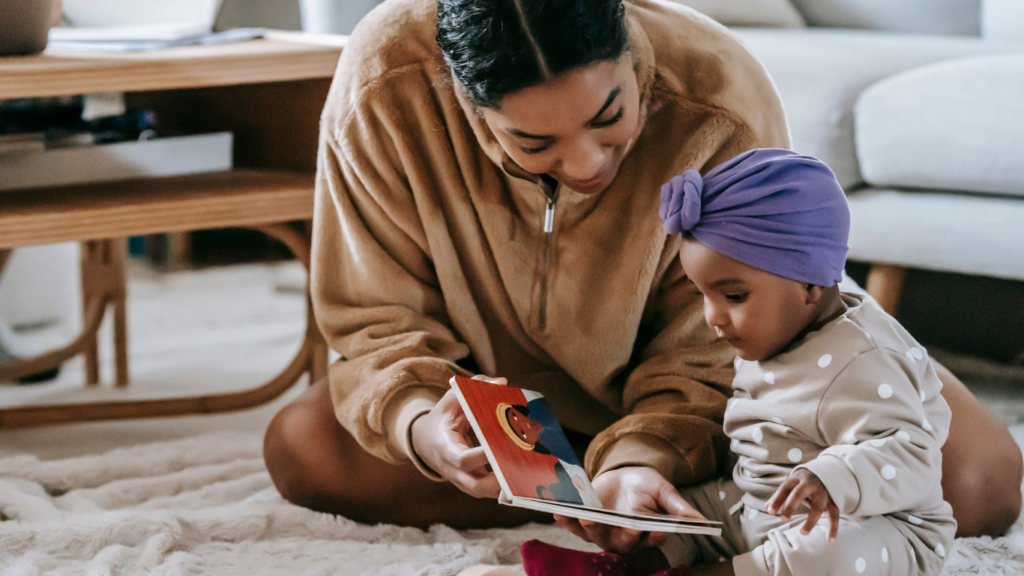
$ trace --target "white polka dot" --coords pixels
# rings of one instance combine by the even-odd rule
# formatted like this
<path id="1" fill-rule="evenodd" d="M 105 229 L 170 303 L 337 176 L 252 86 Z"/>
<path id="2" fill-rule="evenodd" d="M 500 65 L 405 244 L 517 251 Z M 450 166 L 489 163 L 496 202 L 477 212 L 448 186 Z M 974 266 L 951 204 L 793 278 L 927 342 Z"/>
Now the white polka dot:
<path id="1" fill-rule="evenodd" d="M 719 491 L 718 495 L 719 495 L 720 500 L 724 500 L 726 496 L 725 492 L 723 491 Z"/>
<path id="2" fill-rule="evenodd" d="M 775 385 L 775 377 L 774 372 L 770 371 L 769 371 L 764 374 L 763 378 L 765 382 L 771 385 Z"/>
<path id="3" fill-rule="evenodd" d="M 792 448 L 788 453 L 788 457 L 791 462 L 796 463 L 801 461 L 803 455 L 801 449 L 797 448 Z"/>
<path id="4" fill-rule="evenodd" d="M 907 520 L 912 524 L 916 525 L 920 525 L 924 522 L 921 519 L 909 514 L 907 516 Z"/>
<path id="5" fill-rule="evenodd" d="M 771 419 L 773 423 L 780 424 L 780 425 L 784 424 L 783 420 L 781 418 L 777 417 L 774 417 Z"/>
<path id="6" fill-rule="evenodd" d="M 879 386 L 877 390 L 878 394 L 881 398 L 886 399 L 890 398 L 893 394 L 893 390 L 891 386 L 883 383 Z"/>
<path id="7" fill-rule="evenodd" d="M 906 431 L 900 430 L 895 435 L 898 439 L 905 442 L 909 442 L 910 440 L 910 435 Z"/>
<path id="8" fill-rule="evenodd" d="M 928 420 L 924 419 L 922 423 L 922 428 L 926 431 L 932 431 L 932 426 Z"/>
<path id="9" fill-rule="evenodd" d="M 866 560 L 863 558 L 858 558 L 855 563 L 855 568 L 858 573 L 863 573 L 866 569 Z"/>
<path id="10" fill-rule="evenodd" d="M 922 351 L 918 348 L 914 347 L 909 350 L 909 352 L 914 358 L 919 359 L 917 360 L 923 359 L 924 356 Z"/>
<path id="11" fill-rule="evenodd" d="M 888 480 L 892 480 L 896 475 L 896 469 L 891 465 L 884 465 L 881 470 L 881 475 L 884 479 Z"/>
<path id="12" fill-rule="evenodd" d="M 924 390 L 920 390 L 920 398 L 922 402 L 922 403 L 926 401 L 926 394 Z"/>
<path id="13" fill-rule="evenodd" d="M 883 547 L 881 553 L 881 558 L 883 562 L 884 563 L 888 563 L 889 557 L 889 556 L 887 548 Z"/>
<path id="14" fill-rule="evenodd" d="M 763 433 L 760 427 L 756 427 L 752 433 L 753 440 L 757 443 L 761 443 L 763 439 Z"/>
<path id="15" fill-rule="evenodd" d="M 728 560 L 724 557 L 720 557 L 718 561 L 720 563 L 725 562 Z"/>
<path id="16" fill-rule="evenodd" d="M 832 356 L 829 354 L 825 354 L 819 358 L 817 363 L 819 367 L 823 368 L 828 367 L 832 360 Z"/>
<path id="17" fill-rule="evenodd" d="M 747 515 L 749 519 L 754 519 L 757 515 L 757 510 L 751 507 L 748 511 Z"/>
<path id="18" fill-rule="evenodd" d="M 940 557 L 944 558 L 946 554 L 944 547 L 941 543 L 936 546 L 936 552 L 939 556 Z"/>
<path id="19" fill-rule="evenodd" d="M 879 447 L 883 446 L 886 442 L 888 438 L 884 438 L 880 439 L 873 439 L 869 442 L 875 447 Z"/>
<path id="20" fill-rule="evenodd" d="M 851 433 L 848 434 L 844 436 L 844 441 L 849 444 L 856 444 L 857 440 L 855 436 Z"/>

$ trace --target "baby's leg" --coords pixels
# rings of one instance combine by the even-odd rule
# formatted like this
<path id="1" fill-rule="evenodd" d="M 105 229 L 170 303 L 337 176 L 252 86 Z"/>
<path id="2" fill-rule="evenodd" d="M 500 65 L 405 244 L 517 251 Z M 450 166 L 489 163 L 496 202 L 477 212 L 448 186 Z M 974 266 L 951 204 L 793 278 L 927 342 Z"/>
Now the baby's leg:
<path id="1" fill-rule="evenodd" d="M 903 576 L 937 576 L 941 571 L 946 550 L 939 542 L 944 541 L 945 526 L 936 531 L 929 526 L 911 526 L 896 517 L 882 516 L 859 518 L 841 517 L 838 535 L 834 543 L 827 542 L 828 520 L 824 517 L 806 537 L 799 532 L 807 515 L 798 515 L 791 522 L 763 533 L 763 543 L 748 553 L 734 558 L 733 565 L 737 576 L 814 576 L 830 574 L 861 574 Z M 756 517 L 753 522 L 745 522 L 744 527 L 749 537 L 756 534 Z"/>
<path id="2" fill-rule="evenodd" d="M 691 566 L 699 564 L 713 564 L 726 561 L 748 550 L 747 541 L 744 536 L 740 522 L 741 497 L 745 494 L 730 480 L 720 479 L 705 483 L 680 491 L 684 499 L 709 520 L 722 522 L 722 533 L 720 537 L 686 534 L 671 534 L 659 548 L 665 556 L 669 566 Z"/>

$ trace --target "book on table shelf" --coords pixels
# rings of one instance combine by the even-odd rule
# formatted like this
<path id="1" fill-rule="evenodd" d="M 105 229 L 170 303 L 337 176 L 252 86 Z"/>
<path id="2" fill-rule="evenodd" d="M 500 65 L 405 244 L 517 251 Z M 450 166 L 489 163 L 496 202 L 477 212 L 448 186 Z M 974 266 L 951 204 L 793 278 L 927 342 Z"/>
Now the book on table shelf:
<path id="1" fill-rule="evenodd" d="M 483 447 L 501 488 L 500 503 L 642 531 L 690 533 L 718 536 L 721 532 L 721 523 L 702 519 L 651 513 L 632 513 L 605 508 L 601 502 L 544 397 L 538 392 L 456 376 L 451 379 L 451 386 L 461 405 L 479 442 Z"/>

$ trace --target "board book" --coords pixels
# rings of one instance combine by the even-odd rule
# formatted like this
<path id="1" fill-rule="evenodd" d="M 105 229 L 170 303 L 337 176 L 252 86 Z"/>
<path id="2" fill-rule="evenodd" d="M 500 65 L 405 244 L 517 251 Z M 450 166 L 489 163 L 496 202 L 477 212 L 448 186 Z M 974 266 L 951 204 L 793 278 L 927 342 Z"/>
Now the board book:
<path id="1" fill-rule="evenodd" d="M 661 514 L 646 514 L 618 511 L 603 507 L 593 487 L 543 396 L 538 392 L 456 376 L 451 379 L 451 385 L 480 443 L 483 447 L 501 488 L 500 503 L 642 531 L 691 533 L 717 536 L 721 534 L 720 522 Z"/>

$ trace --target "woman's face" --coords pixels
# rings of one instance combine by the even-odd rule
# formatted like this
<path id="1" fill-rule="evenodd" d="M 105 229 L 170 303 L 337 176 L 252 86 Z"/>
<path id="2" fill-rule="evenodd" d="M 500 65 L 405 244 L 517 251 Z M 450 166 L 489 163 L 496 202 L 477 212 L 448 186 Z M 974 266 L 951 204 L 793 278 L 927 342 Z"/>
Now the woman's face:
<path id="1" fill-rule="evenodd" d="M 520 167 L 533 174 L 547 174 L 574 191 L 585 194 L 595 194 L 607 188 L 617 173 L 627 146 L 637 131 L 639 112 L 639 91 L 631 57 L 625 54 L 615 61 L 603 61 L 568 72 L 546 83 L 521 90 L 502 99 L 497 109 L 483 109 L 483 116 L 503 149 Z"/>

